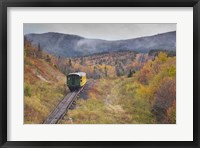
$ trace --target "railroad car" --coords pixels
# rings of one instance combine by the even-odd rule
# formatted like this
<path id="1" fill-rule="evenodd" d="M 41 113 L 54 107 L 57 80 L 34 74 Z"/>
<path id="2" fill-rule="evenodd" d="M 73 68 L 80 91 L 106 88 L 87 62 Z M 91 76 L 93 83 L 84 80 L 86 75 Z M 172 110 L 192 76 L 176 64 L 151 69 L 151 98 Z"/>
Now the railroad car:
<path id="1" fill-rule="evenodd" d="M 86 83 L 86 73 L 84 72 L 78 72 L 74 73 L 69 73 L 67 76 L 67 85 L 70 90 L 70 91 L 74 91 L 79 89 L 85 85 Z"/>

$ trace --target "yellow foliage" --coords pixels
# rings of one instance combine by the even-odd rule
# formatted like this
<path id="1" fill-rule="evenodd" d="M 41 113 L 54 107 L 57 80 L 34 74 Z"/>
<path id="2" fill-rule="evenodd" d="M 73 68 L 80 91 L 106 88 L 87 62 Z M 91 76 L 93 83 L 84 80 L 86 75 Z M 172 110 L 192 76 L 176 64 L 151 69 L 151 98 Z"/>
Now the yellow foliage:
<path id="1" fill-rule="evenodd" d="M 168 85 L 171 87 L 175 85 L 170 85 L 167 83 L 174 83 L 176 79 L 176 57 L 167 57 L 167 54 L 160 52 L 158 56 L 152 61 L 148 61 L 148 62 L 144 64 L 143 68 L 135 75 L 137 79 L 139 84 L 135 92 L 135 97 L 138 99 L 143 99 L 147 101 L 153 106 L 155 102 L 156 96 L 156 94 L 159 90 L 159 95 L 163 97 L 163 99 L 167 98 L 171 95 L 164 94 L 164 91 L 167 90 L 174 92 L 176 91 L 174 87 L 172 88 L 164 89 L 160 90 L 161 87 L 165 87 L 162 85 Z M 165 114 L 161 112 L 160 111 L 159 116 L 167 116 L 170 118 L 168 119 L 170 123 L 175 123 L 175 117 L 176 119 L 175 110 L 175 106 L 171 107 L 171 105 L 167 112 L 167 115 L 163 115 Z M 161 100 L 164 102 L 168 102 L 169 104 L 169 100 Z M 158 111 L 159 113 L 159 104 L 156 106 Z M 160 106 L 161 109 L 164 106 Z M 167 95 L 165 98 L 162 96 L 164 96 Z M 166 109 L 162 110 L 165 111 L 165 110 Z M 164 117 L 161 118 L 164 119 Z M 170 98 L 173 99 L 175 98 Z"/>
<path id="2" fill-rule="evenodd" d="M 166 53 L 162 52 L 161 51 L 155 59 L 155 62 L 162 62 L 162 63 L 166 62 L 168 58 Z"/>
<path id="3" fill-rule="evenodd" d="M 31 123 L 38 124 L 43 122 L 61 99 L 63 99 L 64 95 L 64 90 L 63 85 L 57 84 L 49 84 L 45 82 L 37 82 L 33 84 L 24 85 L 26 86 L 24 89 L 25 89 L 24 106 L 24 123 Z M 29 95 L 29 91 L 27 91 L 27 87 L 31 90 L 31 95 Z"/>
<path id="4" fill-rule="evenodd" d="M 154 91 L 151 87 L 142 85 L 141 84 L 139 89 L 137 89 L 136 94 L 137 94 L 136 97 L 140 98 L 144 98 L 148 100 L 150 103 L 152 101 L 153 97 L 154 93 L 153 95 Z"/>
<path id="5" fill-rule="evenodd" d="M 167 114 L 168 122 L 172 124 L 175 124 L 176 122 L 176 104 L 174 103 L 172 107 L 171 107 L 167 110 Z"/>

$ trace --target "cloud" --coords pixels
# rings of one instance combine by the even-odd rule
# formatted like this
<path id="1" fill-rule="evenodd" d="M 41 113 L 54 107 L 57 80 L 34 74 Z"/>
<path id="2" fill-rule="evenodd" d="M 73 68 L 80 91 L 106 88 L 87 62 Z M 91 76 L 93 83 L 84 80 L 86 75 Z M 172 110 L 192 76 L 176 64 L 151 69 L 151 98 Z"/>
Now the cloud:
<path id="1" fill-rule="evenodd" d="M 157 34 L 166 32 L 175 31 L 176 29 L 176 24 L 172 23 L 166 23 L 148 24 L 128 23 L 58 23 L 25 23 L 24 26 L 24 34 L 35 33 L 56 32 L 68 34 L 73 34 L 82 36 L 87 38 L 91 38 L 109 40 L 121 40 L 125 39 L 134 38 L 145 36 L 149 36 Z"/>

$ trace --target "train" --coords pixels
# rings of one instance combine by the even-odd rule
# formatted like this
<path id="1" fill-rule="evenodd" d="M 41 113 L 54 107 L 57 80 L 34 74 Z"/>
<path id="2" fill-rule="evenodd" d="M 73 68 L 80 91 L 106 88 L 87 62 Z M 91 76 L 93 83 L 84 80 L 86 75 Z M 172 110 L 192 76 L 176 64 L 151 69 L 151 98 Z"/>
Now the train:
<path id="1" fill-rule="evenodd" d="M 70 91 L 74 91 L 78 90 L 85 85 L 87 81 L 86 78 L 86 73 L 84 72 L 76 72 L 74 73 L 69 73 L 67 76 L 67 85 L 70 90 Z"/>

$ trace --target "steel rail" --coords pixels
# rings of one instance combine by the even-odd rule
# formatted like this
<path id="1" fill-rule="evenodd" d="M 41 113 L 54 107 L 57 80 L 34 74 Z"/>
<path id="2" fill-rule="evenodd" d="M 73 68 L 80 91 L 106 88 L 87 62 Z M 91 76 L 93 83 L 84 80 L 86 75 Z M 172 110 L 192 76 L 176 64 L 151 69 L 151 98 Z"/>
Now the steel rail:
<path id="1" fill-rule="evenodd" d="M 43 123 L 44 124 L 54 124 L 58 123 L 59 120 L 63 117 L 70 107 L 75 100 L 76 102 L 77 96 L 81 91 L 82 91 L 84 87 L 83 87 L 77 91 L 71 92 L 67 94 L 64 98 L 56 107 L 50 114 L 47 118 Z"/>

